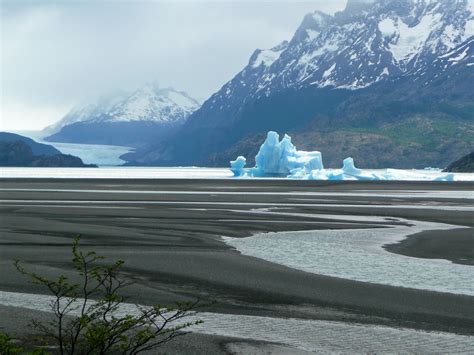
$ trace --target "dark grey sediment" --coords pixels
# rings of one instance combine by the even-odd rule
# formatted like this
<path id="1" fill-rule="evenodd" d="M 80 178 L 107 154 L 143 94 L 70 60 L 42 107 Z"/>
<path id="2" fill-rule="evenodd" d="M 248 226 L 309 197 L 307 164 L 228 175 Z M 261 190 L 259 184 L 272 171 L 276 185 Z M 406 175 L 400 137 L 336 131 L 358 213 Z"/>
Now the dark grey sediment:
<path id="1" fill-rule="evenodd" d="M 463 228 L 459 229 L 436 231 L 427 231 L 411 235 L 399 243 L 386 245 L 383 247 L 388 251 L 403 255 L 421 258 L 438 259 L 445 259 L 457 264 L 474 265 L 474 228 Z"/>

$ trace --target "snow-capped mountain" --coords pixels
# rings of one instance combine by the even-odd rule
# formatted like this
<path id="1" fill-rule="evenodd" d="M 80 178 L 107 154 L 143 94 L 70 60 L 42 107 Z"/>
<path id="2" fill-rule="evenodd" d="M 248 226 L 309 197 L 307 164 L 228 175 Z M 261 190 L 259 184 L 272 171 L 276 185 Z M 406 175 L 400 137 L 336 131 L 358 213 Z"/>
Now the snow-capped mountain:
<path id="1" fill-rule="evenodd" d="M 177 91 L 172 88 L 161 88 L 153 82 L 142 87 L 131 93 L 119 92 L 100 97 L 94 101 L 84 103 L 73 108 L 62 120 L 48 128 L 57 131 L 63 127 L 74 123 L 83 122 L 93 123 L 146 121 L 157 123 L 182 123 L 193 112 L 199 107 L 199 103 L 184 92 Z"/>
<path id="2" fill-rule="evenodd" d="M 117 103 L 107 112 L 107 117 L 105 121 L 121 122 L 140 121 L 148 121 L 166 123 L 180 122 L 184 120 L 199 107 L 199 103 L 184 92 L 177 91 L 172 88 L 161 89 L 152 84 L 140 88 L 124 100 Z"/>
<path id="3" fill-rule="evenodd" d="M 172 88 L 161 88 L 154 84 L 148 84 L 131 93 L 121 92 L 110 94 L 74 107 L 61 121 L 45 129 L 46 132 L 55 133 L 46 139 L 53 141 L 84 142 L 104 143 L 95 131 L 84 135 L 84 128 L 106 127 L 125 127 L 132 130 L 139 126 L 143 126 L 150 130 L 175 128 L 183 124 L 189 115 L 199 107 L 199 103 L 184 92 L 177 91 Z M 115 137 L 116 143 L 122 144 L 128 140 L 127 144 L 138 143 L 135 136 L 131 142 L 127 137 L 129 132 L 124 131 L 124 137 Z M 110 143 L 111 139 L 106 139 L 105 143 Z M 79 136 L 74 130 L 82 132 Z"/>
<path id="4" fill-rule="evenodd" d="M 232 80 L 210 99 L 210 107 L 227 107 L 237 100 L 246 100 L 264 95 L 269 96 L 276 92 L 290 88 L 300 88 L 309 86 L 338 88 L 355 90 L 367 87 L 384 79 L 392 79 L 406 74 L 421 73 L 424 67 L 438 57 L 447 53 L 474 35 L 474 14 L 472 8 L 473 1 L 460 0 L 349 0 L 346 10 L 331 16 L 318 11 L 307 15 L 293 37 L 289 42 L 285 41 L 270 49 L 255 51 L 246 67 Z"/>
<path id="5" fill-rule="evenodd" d="M 252 136 L 269 130 L 292 131 L 296 141 L 299 133 L 362 128 L 391 142 L 394 151 L 402 143 L 386 133 L 396 128 L 381 126 L 417 117 L 429 119 L 450 119 L 449 124 L 466 114 L 472 118 L 474 60 L 472 52 L 474 29 L 473 0 L 348 0 L 346 9 L 333 16 L 317 11 L 306 16 L 292 38 L 266 50 L 257 49 L 250 58 L 248 65 L 207 100 L 187 121 L 175 136 L 161 147 L 138 153 L 135 157 L 140 163 L 169 164 L 211 164 L 224 165 L 237 145 L 252 145 Z M 431 154 L 426 145 L 427 152 L 432 160 L 430 164 L 442 164 L 452 157 Z M 455 137 L 465 137 L 470 128 L 468 119 L 455 127 L 464 130 Z M 409 165 L 417 159 L 415 155 L 391 166 Z M 315 146 L 304 148 L 322 150 L 331 162 L 331 156 L 315 141 Z M 465 150 L 473 143 L 462 138 L 459 147 Z M 440 144 L 452 138 L 442 136 L 432 133 Z M 389 157 L 379 165 L 391 162 Z M 357 157 L 358 151 L 354 150 L 352 155 Z M 419 159 L 423 156 L 418 148 Z M 333 161 L 343 159 L 342 155 Z"/>

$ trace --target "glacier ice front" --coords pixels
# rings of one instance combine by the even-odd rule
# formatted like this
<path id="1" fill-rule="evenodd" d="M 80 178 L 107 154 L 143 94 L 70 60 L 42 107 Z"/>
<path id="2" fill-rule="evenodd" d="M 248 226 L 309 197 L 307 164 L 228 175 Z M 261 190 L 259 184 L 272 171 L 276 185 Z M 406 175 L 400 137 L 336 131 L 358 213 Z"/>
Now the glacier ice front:
<path id="1" fill-rule="evenodd" d="M 281 141 L 278 133 L 269 131 L 265 140 L 255 158 L 255 167 L 251 168 L 245 168 L 246 164 L 246 158 L 242 156 L 231 162 L 231 170 L 236 177 L 284 177 L 296 179 L 321 180 L 424 180 L 453 181 L 455 178 L 454 174 L 444 174 L 435 177 L 407 171 L 394 169 L 388 169 L 379 172 L 369 171 L 365 171 L 356 167 L 353 158 L 349 157 L 344 159 L 342 169 L 330 169 L 326 170 L 323 165 L 322 154 L 318 151 L 298 151 L 291 141 L 291 137 L 285 134 Z"/>

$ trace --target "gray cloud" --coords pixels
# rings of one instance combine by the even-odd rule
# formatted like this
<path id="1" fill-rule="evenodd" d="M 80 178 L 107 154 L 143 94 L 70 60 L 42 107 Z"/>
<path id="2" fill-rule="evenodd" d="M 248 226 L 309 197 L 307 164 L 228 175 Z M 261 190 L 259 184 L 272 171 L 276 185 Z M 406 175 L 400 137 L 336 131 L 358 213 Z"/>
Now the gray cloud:
<path id="1" fill-rule="evenodd" d="M 163 86 L 173 86 L 203 100 L 217 90 L 243 67 L 256 48 L 269 48 L 283 40 L 290 38 L 305 14 L 318 9 L 330 13 L 343 9 L 346 0 L 282 1 L 130 1 L 16 1 L 1 2 L 1 129 L 39 129 L 57 120 L 76 103 L 90 96 L 118 88 L 131 89 L 149 81 L 156 81 Z"/>

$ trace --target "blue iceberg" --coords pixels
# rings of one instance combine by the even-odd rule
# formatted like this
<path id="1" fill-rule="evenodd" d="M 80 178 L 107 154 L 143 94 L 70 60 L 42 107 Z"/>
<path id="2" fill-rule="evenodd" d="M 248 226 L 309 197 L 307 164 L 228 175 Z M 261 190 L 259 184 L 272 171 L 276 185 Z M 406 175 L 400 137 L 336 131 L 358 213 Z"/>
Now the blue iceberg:
<path id="1" fill-rule="evenodd" d="M 240 156 L 235 160 L 231 162 L 231 169 L 235 176 L 272 177 L 279 177 L 286 176 L 302 172 L 309 173 L 314 170 L 324 170 L 323 166 L 321 153 L 317 151 L 309 152 L 301 151 L 297 151 L 295 146 L 291 143 L 291 137 L 285 134 L 281 142 L 277 132 L 269 131 L 266 139 L 255 158 L 256 164 L 254 168 L 246 169 L 245 167 L 246 161 L 245 157 Z"/>
<path id="2" fill-rule="evenodd" d="M 421 180 L 452 181 L 456 180 L 454 174 L 447 174 L 435 177 L 405 170 L 389 169 L 378 171 L 365 171 L 356 167 L 353 158 L 349 157 L 344 159 L 342 169 L 325 169 L 323 163 L 321 152 L 315 151 L 310 152 L 297 150 L 293 144 L 289 135 L 285 134 L 281 140 L 278 133 L 273 131 L 269 131 L 265 140 L 255 158 L 255 167 L 251 168 L 246 168 L 246 158 L 242 156 L 231 162 L 231 170 L 236 177 L 284 177 L 294 179 L 319 180 Z"/>

